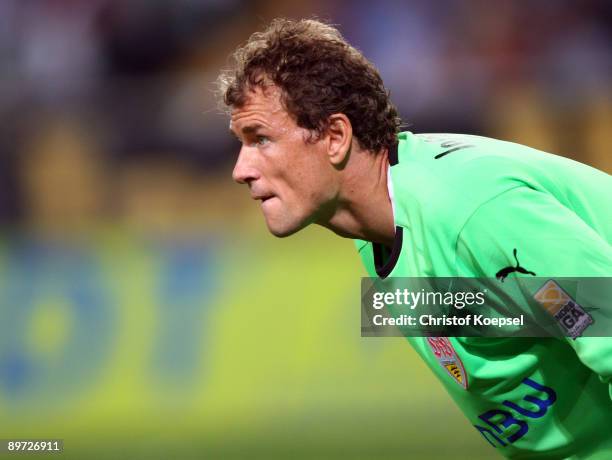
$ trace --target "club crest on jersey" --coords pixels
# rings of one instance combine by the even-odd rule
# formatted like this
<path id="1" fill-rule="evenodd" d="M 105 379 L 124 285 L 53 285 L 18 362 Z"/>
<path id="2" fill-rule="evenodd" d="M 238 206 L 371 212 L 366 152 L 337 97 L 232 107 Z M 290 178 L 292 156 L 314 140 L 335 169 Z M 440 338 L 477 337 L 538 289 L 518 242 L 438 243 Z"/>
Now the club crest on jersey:
<path id="1" fill-rule="evenodd" d="M 593 318 L 584 310 L 582 306 L 575 302 L 559 284 L 553 280 L 548 280 L 533 296 L 557 321 L 566 333 L 574 339 L 580 336 L 588 326 L 594 322 Z"/>
<path id="2" fill-rule="evenodd" d="M 428 337 L 427 342 L 438 362 L 447 372 L 453 380 L 467 390 L 468 384 L 467 374 L 464 367 L 451 342 L 447 337 Z"/>

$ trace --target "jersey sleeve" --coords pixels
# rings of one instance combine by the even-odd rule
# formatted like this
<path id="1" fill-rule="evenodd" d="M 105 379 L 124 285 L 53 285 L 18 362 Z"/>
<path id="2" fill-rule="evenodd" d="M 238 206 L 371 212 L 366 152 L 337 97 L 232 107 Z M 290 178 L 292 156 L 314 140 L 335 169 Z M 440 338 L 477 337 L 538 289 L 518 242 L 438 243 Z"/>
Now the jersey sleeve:
<path id="1" fill-rule="evenodd" d="M 518 186 L 499 195 L 481 205 L 469 218 L 460 232 L 457 240 L 456 263 L 458 276 L 495 277 L 502 268 L 516 265 L 515 253 L 521 267 L 539 277 L 612 277 L 612 247 L 600 234 L 588 225 L 575 213 L 548 194 L 523 186 Z M 599 375 L 602 381 L 610 384 L 609 390 L 612 398 L 612 337 L 580 337 L 575 340 L 567 339 L 582 362 Z M 612 302 L 606 302 L 608 311 L 601 312 L 604 317 L 612 318 Z M 512 273 L 508 276 L 531 276 L 528 274 Z"/>

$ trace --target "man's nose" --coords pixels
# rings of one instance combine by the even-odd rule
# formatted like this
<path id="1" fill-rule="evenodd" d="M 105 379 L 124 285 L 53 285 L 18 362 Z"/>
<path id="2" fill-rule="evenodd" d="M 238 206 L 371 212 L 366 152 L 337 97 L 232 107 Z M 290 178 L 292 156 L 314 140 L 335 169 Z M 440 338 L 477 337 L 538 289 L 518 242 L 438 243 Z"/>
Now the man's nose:
<path id="1" fill-rule="evenodd" d="M 233 180 L 241 184 L 247 184 L 252 181 L 258 179 L 259 174 L 253 163 L 252 152 L 250 152 L 248 148 L 243 146 L 240 151 L 239 155 L 233 170 L 232 175 Z"/>

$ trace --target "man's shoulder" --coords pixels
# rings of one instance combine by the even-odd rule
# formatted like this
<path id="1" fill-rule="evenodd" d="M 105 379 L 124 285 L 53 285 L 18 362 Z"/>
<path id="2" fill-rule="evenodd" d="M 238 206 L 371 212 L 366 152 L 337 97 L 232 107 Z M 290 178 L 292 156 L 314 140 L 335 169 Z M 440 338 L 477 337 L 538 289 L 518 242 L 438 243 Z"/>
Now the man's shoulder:
<path id="1" fill-rule="evenodd" d="M 465 187 L 478 186 L 473 181 L 474 176 L 479 176 L 500 179 L 507 177 L 509 173 L 520 175 L 540 163 L 549 161 L 554 155 L 519 144 L 491 138 L 467 134 L 435 133 L 414 134 L 407 132 L 399 134 L 398 163 L 391 169 L 400 175 L 409 175 L 412 180 L 417 180 L 416 173 L 427 175 L 429 180 L 439 178 L 430 182 L 435 186 L 440 185 L 441 181 L 461 182 Z"/>
<path id="2" fill-rule="evenodd" d="M 398 161 L 395 167 L 397 173 L 410 175 L 413 169 L 425 172 L 442 179 L 460 181 L 467 187 L 479 185 L 471 180 L 475 177 L 484 177 L 500 180 L 507 178 L 537 181 L 549 175 L 571 175 L 575 177 L 599 177 L 610 176 L 592 167 L 565 157 L 513 142 L 478 135 L 447 133 L 426 133 L 414 134 L 410 132 L 399 133 Z"/>
<path id="3" fill-rule="evenodd" d="M 608 174 L 573 160 L 515 143 L 478 136 L 458 134 L 423 134 L 401 133 L 399 137 L 398 162 L 391 169 L 396 208 L 407 213 L 416 212 L 425 217 L 432 225 L 461 224 L 482 205 L 510 190 L 521 186 L 553 196 L 561 203 L 571 208 L 580 207 L 574 190 L 579 189 L 582 197 L 588 197 L 591 207 L 601 199 L 602 191 L 612 190 L 612 178 Z"/>
<path id="4" fill-rule="evenodd" d="M 483 203 L 500 194 L 517 186 L 521 179 L 520 167 L 513 164 L 517 161 L 505 153 L 514 147 L 497 144 L 505 142 L 477 136 L 454 134 L 421 134 L 401 133 L 397 164 L 391 167 L 391 176 L 395 205 L 399 218 L 414 222 L 416 215 L 425 224 L 438 226 L 459 228 L 472 213 Z"/>

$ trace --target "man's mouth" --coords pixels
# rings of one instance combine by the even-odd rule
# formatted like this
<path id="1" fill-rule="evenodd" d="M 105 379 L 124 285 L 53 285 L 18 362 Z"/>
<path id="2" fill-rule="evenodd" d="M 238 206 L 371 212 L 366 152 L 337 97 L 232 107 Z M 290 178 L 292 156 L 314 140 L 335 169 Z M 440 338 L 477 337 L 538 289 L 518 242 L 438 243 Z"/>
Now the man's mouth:
<path id="1" fill-rule="evenodd" d="M 271 195 L 256 195 L 251 197 L 254 198 L 252 199 L 261 201 L 263 203 L 268 200 L 272 198 L 274 198 L 275 195 L 269 194 Z"/>

